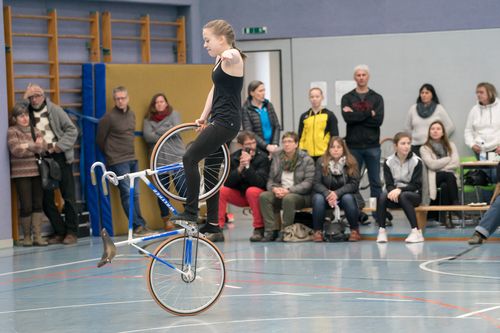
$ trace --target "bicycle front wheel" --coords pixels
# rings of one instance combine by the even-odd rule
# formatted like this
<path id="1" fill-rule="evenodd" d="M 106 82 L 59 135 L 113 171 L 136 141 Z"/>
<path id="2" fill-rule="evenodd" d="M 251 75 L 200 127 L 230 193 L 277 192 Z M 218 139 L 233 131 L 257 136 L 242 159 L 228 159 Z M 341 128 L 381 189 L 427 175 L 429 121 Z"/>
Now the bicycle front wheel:
<path id="1" fill-rule="evenodd" d="M 193 237 L 191 251 L 186 251 L 187 236 L 179 236 L 168 239 L 159 246 L 155 252 L 155 256 L 177 268 L 183 271 L 183 259 L 192 252 L 192 266 L 194 275 L 187 277 L 155 258 L 150 261 L 147 273 L 149 290 L 154 300 L 164 309 L 173 314 L 184 316 L 195 315 L 204 311 L 214 304 L 222 292 L 225 281 L 225 267 L 222 255 L 213 243 L 203 238 Z"/>
<path id="2" fill-rule="evenodd" d="M 182 162 L 185 152 L 198 135 L 198 126 L 193 123 L 189 123 L 176 126 L 164 134 L 157 142 L 151 155 L 150 170 L 156 170 L 160 167 L 176 163 Z M 215 152 L 200 161 L 198 165 L 201 180 L 199 200 L 203 201 L 214 195 L 224 183 L 229 173 L 230 161 L 230 156 L 228 147 L 224 144 Z M 179 170 L 162 173 L 157 173 L 152 176 L 153 181 L 157 187 L 163 194 L 172 199 L 182 202 L 186 201 L 187 186 L 185 177 L 184 168 Z"/>

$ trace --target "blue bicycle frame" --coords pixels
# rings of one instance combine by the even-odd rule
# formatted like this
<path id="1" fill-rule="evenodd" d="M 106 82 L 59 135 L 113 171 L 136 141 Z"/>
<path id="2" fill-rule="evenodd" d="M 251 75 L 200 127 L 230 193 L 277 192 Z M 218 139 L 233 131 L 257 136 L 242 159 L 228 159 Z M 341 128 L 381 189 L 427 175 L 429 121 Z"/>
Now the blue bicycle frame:
<path id="1" fill-rule="evenodd" d="M 192 277 L 195 272 L 193 270 L 193 237 L 198 235 L 198 231 L 197 226 L 181 221 L 176 223 L 184 228 L 180 229 L 144 237 L 133 238 L 133 220 L 135 205 L 134 206 L 135 179 L 139 177 L 169 209 L 175 215 L 179 214 L 170 202 L 153 184 L 147 177 L 156 174 L 162 174 L 167 172 L 179 170 L 183 168 L 182 162 L 163 166 L 155 170 L 148 169 L 119 176 L 111 171 L 107 171 L 105 165 L 100 162 L 95 162 L 91 167 L 92 184 L 96 186 L 95 168 L 99 167 L 103 172 L 101 179 L 104 194 L 107 195 L 107 188 L 106 179 L 114 185 L 118 185 L 119 181 L 129 181 L 129 208 L 128 217 L 129 223 L 127 240 L 114 243 L 105 229 L 102 229 L 101 236 L 103 240 L 104 252 L 98 267 L 101 267 L 110 262 L 116 254 L 116 247 L 130 245 L 134 247 L 151 258 L 155 259 L 171 268 L 188 277 Z M 135 244 L 142 242 L 164 238 L 181 234 L 186 234 L 185 240 L 183 264 L 183 270 L 178 269 L 167 261 L 154 255 L 154 254 Z"/>

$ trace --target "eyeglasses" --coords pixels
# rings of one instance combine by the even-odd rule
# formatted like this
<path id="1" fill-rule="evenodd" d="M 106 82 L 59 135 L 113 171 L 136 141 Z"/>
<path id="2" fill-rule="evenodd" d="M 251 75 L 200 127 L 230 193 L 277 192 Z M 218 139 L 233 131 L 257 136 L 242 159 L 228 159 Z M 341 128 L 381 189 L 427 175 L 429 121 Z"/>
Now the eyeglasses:
<path id="1" fill-rule="evenodd" d="M 126 100 L 127 99 L 127 95 L 126 97 L 116 97 L 113 99 L 118 101 L 121 100 Z"/>
<path id="2" fill-rule="evenodd" d="M 35 94 L 31 96 L 30 95 L 29 99 L 33 99 L 43 97 L 43 95 L 39 94 Z"/>
<path id="3" fill-rule="evenodd" d="M 295 143 L 295 140 L 291 139 L 286 139 L 281 141 L 283 142 L 281 143 L 286 144 L 290 144 Z"/>

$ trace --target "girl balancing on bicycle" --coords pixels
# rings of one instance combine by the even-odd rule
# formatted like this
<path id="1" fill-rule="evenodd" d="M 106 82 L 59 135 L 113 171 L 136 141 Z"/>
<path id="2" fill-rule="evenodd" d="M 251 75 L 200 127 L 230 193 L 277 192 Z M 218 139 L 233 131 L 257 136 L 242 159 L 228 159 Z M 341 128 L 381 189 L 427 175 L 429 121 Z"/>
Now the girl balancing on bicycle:
<path id="1" fill-rule="evenodd" d="M 207 97 L 204 109 L 200 117 L 196 122 L 201 132 L 188 148 L 183 158 L 183 163 L 187 185 L 185 211 L 171 218 L 172 222 L 181 220 L 196 223 L 198 218 L 198 204 L 200 189 L 200 175 L 197 164 L 204 158 L 221 149 L 221 145 L 230 142 L 237 134 L 241 125 L 241 92 L 243 81 L 245 55 L 235 47 L 235 34 L 233 28 L 225 20 L 214 20 L 207 23 L 203 29 L 204 46 L 210 56 L 216 58 L 215 64 L 212 74 L 213 85 Z M 209 238 L 214 234 L 221 233 L 218 224 L 218 207 L 219 195 L 217 193 L 207 200 L 207 223 L 199 230 Z M 218 177 L 205 171 L 204 175 L 206 184 L 208 177 Z M 223 161 L 207 161 L 208 157 L 204 163 L 212 164 Z"/>

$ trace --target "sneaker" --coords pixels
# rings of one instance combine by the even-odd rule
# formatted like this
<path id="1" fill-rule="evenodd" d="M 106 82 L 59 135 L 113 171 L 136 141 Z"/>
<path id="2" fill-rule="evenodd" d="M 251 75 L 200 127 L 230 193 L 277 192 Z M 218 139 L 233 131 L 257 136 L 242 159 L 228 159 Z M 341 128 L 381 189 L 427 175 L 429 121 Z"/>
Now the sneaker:
<path id="1" fill-rule="evenodd" d="M 222 231 L 222 230 L 219 229 L 219 231 L 214 233 L 205 233 L 205 238 L 213 242 L 223 242 L 224 240 L 224 235 Z"/>
<path id="2" fill-rule="evenodd" d="M 261 242 L 270 242 L 275 241 L 278 236 L 278 231 L 276 230 L 272 230 L 274 231 L 265 231 L 264 234 L 263 239 L 262 237 Z"/>
<path id="3" fill-rule="evenodd" d="M 387 233 L 385 228 L 379 228 L 378 234 L 376 242 L 379 243 L 387 243 L 388 241 Z"/>
<path id="4" fill-rule="evenodd" d="M 352 229 L 348 241 L 351 242 L 356 242 L 361 240 L 361 235 L 360 235 L 358 230 Z"/>
<path id="5" fill-rule="evenodd" d="M 323 242 L 323 234 L 321 230 L 318 230 L 314 231 L 313 237 L 313 241 L 316 242 Z"/>
<path id="6" fill-rule="evenodd" d="M 425 241 L 421 231 L 422 230 L 416 229 L 418 228 L 413 228 L 408 236 L 405 240 L 405 242 L 410 243 L 417 243 Z"/>
<path id="7" fill-rule="evenodd" d="M 183 212 L 173 216 L 170 219 L 170 221 L 174 222 L 175 221 L 184 221 L 196 224 L 198 220 L 198 216 L 196 214 L 186 213 L 188 212 Z"/>
<path id="8" fill-rule="evenodd" d="M 142 237 L 149 236 L 155 234 L 155 232 L 149 229 L 145 226 L 139 226 L 134 229 L 133 234 L 134 237 Z"/>
<path id="9" fill-rule="evenodd" d="M 64 236 L 55 234 L 55 235 L 50 236 L 47 241 L 49 245 L 56 244 L 62 244 L 65 237 Z"/>
<path id="10" fill-rule="evenodd" d="M 63 240 L 62 243 L 66 245 L 76 244 L 77 242 L 77 236 L 73 234 L 67 234 Z"/>
<path id="11" fill-rule="evenodd" d="M 468 244 L 473 245 L 478 245 L 483 243 L 485 239 L 483 235 L 476 231 L 474 233 L 468 241 Z"/>
<path id="12" fill-rule="evenodd" d="M 260 242 L 264 236 L 264 228 L 262 227 L 260 228 L 255 228 L 251 237 L 250 236 L 250 241 L 253 242 Z"/>

